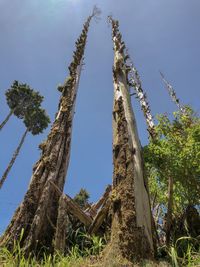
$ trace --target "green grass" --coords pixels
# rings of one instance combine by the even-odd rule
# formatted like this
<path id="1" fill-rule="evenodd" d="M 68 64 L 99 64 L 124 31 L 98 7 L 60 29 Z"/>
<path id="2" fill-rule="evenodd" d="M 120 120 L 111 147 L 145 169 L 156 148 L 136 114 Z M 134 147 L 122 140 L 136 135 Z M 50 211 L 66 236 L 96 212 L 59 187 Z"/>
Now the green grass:
<path id="1" fill-rule="evenodd" d="M 45 267 L 76 267 L 91 266 L 92 262 L 97 262 L 97 257 L 105 246 L 105 239 L 97 236 L 89 236 L 83 233 L 79 233 L 78 237 L 84 239 L 84 247 L 77 244 L 72 247 L 67 256 L 62 255 L 58 252 L 54 253 L 54 255 L 44 253 L 41 260 L 37 260 L 37 257 L 30 254 L 28 258 L 26 257 L 24 252 L 21 248 L 19 244 L 22 237 L 24 233 L 22 233 L 19 241 L 14 243 L 14 247 L 11 253 L 7 248 L 0 248 L 0 267 L 40 267 L 38 266 Z"/>
<path id="2" fill-rule="evenodd" d="M 163 247 L 162 249 L 163 249 L 167 252 L 169 261 L 173 267 L 200 267 L 200 237 L 194 238 L 193 238 L 189 236 L 184 236 L 186 237 L 182 237 L 178 238 L 170 248 Z"/>
<path id="3" fill-rule="evenodd" d="M 37 260 L 31 253 L 27 259 L 23 251 L 19 246 L 19 242 L 15 242 L 13 251 L 11 252 L 6 248 L 0 248 L 0 267 L 123 267 L 135 266 L 150 267 L 157 267 L 155 266 L 164 267 L 170 266 L 175 267 L 200 267 L 200 260 L 199 239 L 195 239 L 190 237 L 182 237 L 176 240 L 173 246 L 167 249 L 161 248 L 168 252 L 168 257 L 165 259 L 160 258 L 161 262 L 157 263 L 148 261 L 138 264 L 130 265 L 122 265 L 117 262 L 117 259 L 109 259 L 105 266 L 100 257 L 102 251 L 105 246 L 105 241 L 102 237 L 92 236 L 92 237 L 82 234 L 84 239 L 84 243 L 85 247 L 81 247 L 76 244 L 72 247 L 67 256 L 65 256 L 57 252 L 53 255 L 49 254 L 43 254 L 42 260 Z"/>

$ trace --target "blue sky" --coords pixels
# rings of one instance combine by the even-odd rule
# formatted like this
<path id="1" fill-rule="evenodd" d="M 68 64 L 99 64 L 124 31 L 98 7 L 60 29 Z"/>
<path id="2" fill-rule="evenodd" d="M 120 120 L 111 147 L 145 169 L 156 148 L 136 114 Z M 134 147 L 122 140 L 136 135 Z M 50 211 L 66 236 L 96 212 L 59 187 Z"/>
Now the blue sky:
<path id="1" fill-rule="evenodd" d="M 85 56 L 85 64 L 81 78 L 74 121 L 71 159 L 66 182 L 65 191 L 72 196 L 82 187 L 86 188 L 91 194 L 91 201 L 97 200 L 107 184 L 111 183 L 112 175 L 112 103 L 113 97 L 112 74 L 113 53 L 111 38 L 111 30 L 107 23 L 107 15 L 111 14 L 120 21 L 120 28 L 129 51 L 138 69 L 150 102 L 153 114 L 165 112 L 170 113 L 176 109 L 163 86 L 158 71 L 162 70 L 173 85 L 182 103 L 190 104 L 198 113 L 200 109 L 199 103 L 200 93 L 199 88 L 200 66 L 200 35 L 199 31 L 200 19 L 199 13 L 200 7 L 200 0 L 194 0 L 81 0 L 0 0 L 0 32 L 1 36 L 0 47 L 0 122 L 9 111 L 4 96 L 5 89 L 9 88 L 13 80 L 21 81 L 40 91 L 45 98 L 43 106 L 48 112 L 52 121 L 58 105 L 59 93 L 56 89 L 58 83 L 62 83 L 67 75 L 67 68 L 71 59 L 75 41 L 81 31 L 83 22 L 90 13 L 94 3 L 102 9 L 101 21 L 97 24 L 93 21 L 89 33 Z M 39 157 L 38 145 L 46 136 L 49 130 L 48 128 L 44 134 L 34 137 L 29 134 L 18 158 L 4 186 L 0 192 L 0 232 L 4 230 L 17 206 L 22 200 L 27 188 L 32 172 L 32 166 Z M 3 173 L 14 151 L 25 128 L 21 121 L 13 117 L 8 124 L 0 133 L 0 175 Z M 147 144 L 147 135 L 145 122 L 138 103 L 133 99 L 133 107 L 136 115 L 139 133 L 142 144 Z"/>

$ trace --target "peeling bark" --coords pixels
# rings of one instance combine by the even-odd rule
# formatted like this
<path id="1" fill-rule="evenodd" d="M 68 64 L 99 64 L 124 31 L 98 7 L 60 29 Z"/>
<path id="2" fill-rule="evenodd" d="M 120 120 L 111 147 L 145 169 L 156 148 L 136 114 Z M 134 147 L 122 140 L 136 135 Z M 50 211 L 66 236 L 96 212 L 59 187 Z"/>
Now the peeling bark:
<path id="1" fill-rule="evenodd" d="M 127 260 L 131 261 L 142 258 L 152 258 L 153 254 L 153 249 L 151 217 L 150 202 L 147 187 L 144 180 L 143 165 L 141 153 L 141 147 L 137 130 L 136 122 L 131 104 L 125 61 L 125 45 L 121 39 L 121 35 L 118 28 L 118 22 L 110 18 L 112 26 L 114 49 L 114 65 L 113 70 L 114 92 L 113 119 L 113 162 L 114 166 L 113 177 L 113 189 L 111 198 L 112 202 L 111 206 L 112 218 L 111 241 L 106 250 L 106 257 L 121 257 Z"/>
<path id="2" fill-rule="evenodd" d="M 37 252 L 44 248 L 52 250 L 52 242 L 55 232 L 56 224 L 57 220 L 58 206 L 60 196 L 51 183 L 52 181 L 62 192 L 64 186 L 67 169 L 69 164 L 71 140 L 72 126 L 76 97 L 81 70 L 88 31 L 91 20 L 96 14 L 95 9 L 90 17 L 89 16 L 85 24 L 84 24 L 82 32 L 76 43 L 76 50 L 74 53 L 73 60 L 69 67 L 70 76 L 59 89 L 62 93 L 59 105 L 58 112 L 46 141 L 42 144 L 40 146 L 42 153 L 41 157 L 34 167 L 33 172 L 28 190 L 21 204 L 16 211 L 7 229 L 0 240 L 0 246 L 5 245 L 11 249 L 13 246 L 14 240 L 18 240 L 22 229 L 25 231 L 21 241 L 21 245 L 27 253 L 31 251 Z"/>

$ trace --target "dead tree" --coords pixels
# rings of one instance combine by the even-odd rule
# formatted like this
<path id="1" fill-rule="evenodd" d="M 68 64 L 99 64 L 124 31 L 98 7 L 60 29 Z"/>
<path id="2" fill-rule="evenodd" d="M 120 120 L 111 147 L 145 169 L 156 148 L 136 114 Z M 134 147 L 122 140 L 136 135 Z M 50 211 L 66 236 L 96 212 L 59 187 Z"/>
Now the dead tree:
<path id="1" fill-rule="evenodd" d="M 99 229 L 103 223 L 107 215 L 108 215 L 111 203 L 111 199 L 110 199 L 109 195 L 104 199 L 104 203 L 103 201 L 101 208 L 98 212 L 94 218 L 92 223 L 89 229 L 89 233 L 92 234 L 97 234 Z"/>
<path id="2" fill-rule="evenodd" d="M 176 93 L 174 89 L 170 83 L 166 80 L 164 75 L 161 71 L 160 73 L 162 80 L 164 83 L 172 100 L 177 106 L 179 110 L 183 113 L 185 113 L 185 109 L 184 108 L 180 103 L 179 99 L 177 98 Z"/>
<path id="3" fill-rule="evenodd" d="M 130 95 L 136 95 L 136 98 L 139 99 L 140 105 L 144 115 L 147 125 L 147 127 L 149 134 L 153 140 L 156 138 L 155 126 L 153 116 L 152 117 L 150 106 L 147 100 L 147 96 L 142 87 L 142 82 L 141 82 L 139 74 L 136 68 L 133 63 L 133 62 L 128 54 L 128 53 L 127 49 L 125 55 L 126 64 L 127 76 L 129 83 L 128 81 L 129 86 L 130 86 L 137 92 Z"/>
<path id="4" fill-rule="evenodd" d="M 92 234 L 97 233 L 105 218 L 108 213 L 110 202 L 109 195 L 111 191 L 111 187 L 110 185 L 107 187 L 105 192 L 98 202 L 93 206 L 97 208 L 82 210 L 81 208 L 69 195 L 63 194 L 61 190 L 53 183 L 51 183 L 60 196 L 58 213 L 56 229 L 55 240 L 55 249 L 61 252 L 61 253 L 65 253 L 66 247 L 67 228 L 70 223 L 69 216 L 71 216 L 85 226 L 89 233 Z"/>
<path id="5" fill-rule="evenodd" d="M 144 179 L 141 151 L 141 147 L 138 135 L 135 117 L 132 109 L 127 76 L 127 71 L 125 61 L 125 45 L 122 39 L 121 33 L 119 31 L 119 23 L 110 17 L 109 20 L 112 26 L 112 36 L 114 47 L 114 62 L 113 71 L 114 93 L 113 118 L 113 162 L 114 166 L 113 177 L 113 187 L 111 199 L 112 224 L 111 231 L 111 240 L 106 249 L 106 253 L 105 258 L 110 257 L 120 257 L 129 261 L 144 258 L 152 258 L 153 253 L 152 229 L 150 204 L 148 192 Z"/>
<path id="6" fill-rule="evenodd" d="M 99 11 L 95 8 L 83 26 L 82 32 L 76 43 L 76 49 L 74 53 L 72 62 L 69 67 L 69 76 L 65 81 L 63 85 L 58 88 L 62 93 L 59 104 L 58 112 L 46 141 L 40 145 L 42 152 L 41 157 L 34 167 L 33 172 L 28 190 L 21 204 L 17 209 L 7 229 L 0 240 L 0 246 L 5 245 L 12 250 L 14 240 L 18 240 L 23 228 L 24 234 L 20 244 L 28 254 L 29 251 L 37 251 L 44 247 L 51 250 L 52 248 L 52 242 L 55 232 L 57 218 L 59 198 L 60 196 L 52 185 L 52 181 L 62 192 L 64 186 L 67 169 L 69 164 L 72 126 L 76 98 L 86 42 L 91 19 L 97 15 Z"/>
<path id="7" fill-rule="evenodd" d="M 99 209 L 105 201 L 109 196 L 110 193 L 112 189 L 111 185 L 108 185 L 106 188 L 105 192 L 104 193 L 100 199 L 95 203 L 93 204 L 84 211 L 86 212 L 90 212 L 88 213 L 94 214 L 94 216 L 96 215 Z"/>

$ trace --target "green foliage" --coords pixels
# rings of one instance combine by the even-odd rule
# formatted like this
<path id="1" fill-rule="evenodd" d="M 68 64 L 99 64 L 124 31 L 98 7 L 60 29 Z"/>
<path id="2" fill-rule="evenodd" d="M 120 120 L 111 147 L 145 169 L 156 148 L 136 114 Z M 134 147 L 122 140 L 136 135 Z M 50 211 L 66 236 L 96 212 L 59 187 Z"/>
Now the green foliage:
<path id="1" fill-rule="evenodd" d="M 147 173 L 150 177 L 150 190 L 153 195 L 157 192 L 157 202 L 166 203 L 167 199 L 167 188 L 169 176 L 172 176 L 174 180 L 174 195 L 175 211 L 180 211 L 190 204 L 193 205 L 199 204 L 200 198 L 199 199 L 200 183 L 200 119 L 190 107 L 186 106 L 183 108 L 187 111 L 184 114 L 179 111 L 174 113 L 174 118 L 172 122 L 170 120 L 166 115 L 160 115 L 157 117 L 158 123 L 155 130 L 156 130 L 158 137 L 156 141 L 151 140 L 149 144 L 144 147 L 144 156 L 146 169 Z"/>
<path id="2" fill-rule="evenodd" d="M 10 89 L 7 90 L 5 94 L 6 96 L 7 103 L 9 107 L 17 117 L 21 119 L 24 118 L 25 114 L 26 114 L 27 110 L 34 110 L 37 108 L 39 108 L 43 100 L 43 97 L 37 92 L 30 88 L 27 84 L 19 83 L 18 81 L 14 81 Z"/>
<path id="3" fill-rule="evenodd" d="M 168 249 L 167 250 L 168 255 L 169 255 L 172 266 L 177 267 L 185 266 L 189 267 L 191 266 L 192 267 L 199 266 L 200 264 L 200 253 L 199 238 L 195 238 L 197 239 L 188 236 L 184 236 L 177 239 L 175 243 Z"/>
<path id="4" fill-rule="evenodd" d="M 101 251 L 102 251 L 105 246 L 106 242 L 106 239 L 103 237 L 93 235 L 91 236 L 87 234 L 82 234 L 82 236 L 85 240 L 85 244 L 83 248 L 82 255 L 84 256 L 95 255 L 99 255 Z"/>
<path id="5" fill-rule="evenodd" d="M 91 236 L 85 233 L 83 233 L 79 232 L 78 240 L 76 240 L 76 244 L 73 245 L 69 251 L 69 255 L 73 257 L 73 258 L 88 257 L 92 255 L 99 255 L 105 246 L 106 242 L 106 240 L 104 237 L 94 236 L 96 235 Z"/>
<path id="6" fill-rule="evenodd" d="M 81 208 L 86 208 L 88 204 L 88 201 L 90 196 L 89 194 L 85 189 L 81 188 L 79 193 L 75 195 L 74 200 Z"/>
<path id="7" fill-rule="evenodd" d="M 43 130 L 47 128 L 49 123 L 50 123 L 50 119 L 48 115 L 47 115 L 45 110 L 40 108 L 39 108 L 32 110 L 28 110 L 25 115 L 24 122 L 25 125 L 30 132 L 34 135 L 36 135 L 43 132 Z"/>
<path id="8" fill-rule="evenodd" d="M 66 240 L 69 254 L 73 253 L 73 255 L 77 254 L 78 257 L 85 257 L 91 255 L 98 255 L 104 247 L 107 242 L 106 237 L 97 236 L 93 235 L 91 236 L 87 233 L 87 229 L 83 226 L 82 225 L 76 228 L 78 229 L 74 230 L 74 228 L 71 224 L 71 227 L 68 226 Z"/>

